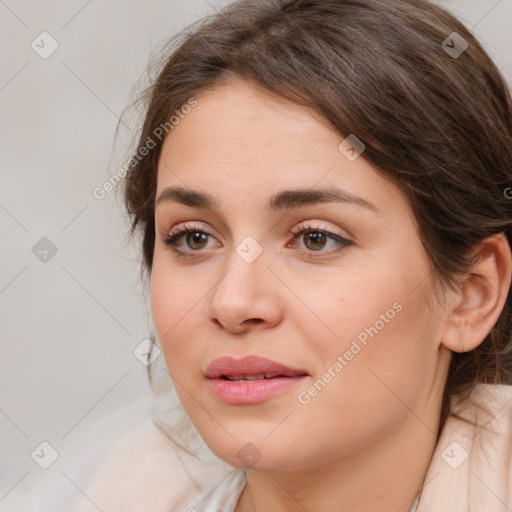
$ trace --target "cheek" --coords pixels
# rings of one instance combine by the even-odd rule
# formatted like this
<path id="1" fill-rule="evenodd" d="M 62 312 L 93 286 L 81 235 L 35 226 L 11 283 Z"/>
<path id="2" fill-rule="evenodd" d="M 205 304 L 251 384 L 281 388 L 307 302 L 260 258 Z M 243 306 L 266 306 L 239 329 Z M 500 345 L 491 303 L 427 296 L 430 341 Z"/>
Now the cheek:
<path id="1" fill-rule="evenodd" d="M 358 305 L 355 301 L 352 307 L 337 315 L 344 322 L 345 328 L 339 322 L 338 337 L 315 348 L 314 352 L 322 354 L 321 363 L 317 367 L 316 380 L 310 381 L 301 398 L 301 404 L 309 399 L 309 404 L 299 406 L 301 414 L 297 415 L 308 431 L 322 437 L 335 438 L 341 434 L 346 441 L 344 450 L 380 437 L 384 431 L 392 431 L 409 418 L 411 410 L 415 410 L 422 401 L 435 373 L 435 355 L 434 344 L 427 338 L 428 330 L 422 327 L 424 322 L 432 321 L 419 300 L 410 298 L 400 301 L 402 308 L 399 312 L 393 308 L 394 316 L 388 323 L 377 323 L 380 317 L 373 315 L 375 311 L 386 314 L 394 300 L 375 301 L 365 310 L 371 315 L 356 314 Z M 361 333 L 366 334 L 366 345 L 356 336 Z M 331 318 L 336 313 L 332 309 Z"/>
<path id="2" fill-rule="evenodd" d="M 194 280 L 181 280 L 170 272 L 163 273 L 156 264 L 153 268 L 150 285 L 150 295 L 152 316 L 157 336 L 160 342 L 167 367 L 171 373 L 178 370 L 179 365 L 172 363 L 183 362 L 194 349 L 193 345 L 194 340 L 190 333 L 194 332 L 202 307 L 201 300 L 205 292 L 194 287 Z"/>
<path id="3" fill-rule="evenodd" d="M 351 386 L 364 394 L 372 401 L 371 396 L 379 396 L 382 392 L 391 396 L 391 391 L 386 389 L 386 384 L 394 391 L 405 389 L 405 394 L 410 397 L 429 381 L 435 368 L 437 346 L 436 341 L 440 319 L 431 311 L 425 296 L 432 293 L 426 279 L 427 269 L 411 267 L 391 265 L 374 265 L 372 271 L 358 274 L 353 273 L 347 278 L 329 281 L 331 285 L 323 288 L 323 293 L 314 293 L 317 297 L 315 312 L 322 321 L 301 322 L 312 351 L 319 356 L 317 370 L 320 375 L 333 366 L 341 355 L 343 370 L 337 364 L 337 381 L 341 388 Z M 309 291 L 308 300 L 314 299 L 313 294 Z M 386 267 L 386 273 L 381 272 Z"/>
<path id="4" fill-rule="evenodd" d="M 311 280 L 304 279 L 300 288 L 296 282 L 294 291 L 307 305 L 311 305 L 310 310 L 297 315 L 306 341 L 325 365 L 332 364 L 334 358 L 348 350 L 354 340 L 360 340 L 361 344 L 372 339 L 370 332 L 376 333 L 372 328 L 377 321 L 378 332 L 390 331 L 390 326 L 399 315 L 400 304 L 395 304 L 395 310 L 392 305 L 398 302 L 399 293 L 396 286 L 388 283 L 377 275 L 373 276 L 366 270 L 357 272 L 336 271 L 321 281 L 317 280 L 315 288 L 311 287 Z M 383 323 L 379 316 L 386 313 L 390 323 Z"/>

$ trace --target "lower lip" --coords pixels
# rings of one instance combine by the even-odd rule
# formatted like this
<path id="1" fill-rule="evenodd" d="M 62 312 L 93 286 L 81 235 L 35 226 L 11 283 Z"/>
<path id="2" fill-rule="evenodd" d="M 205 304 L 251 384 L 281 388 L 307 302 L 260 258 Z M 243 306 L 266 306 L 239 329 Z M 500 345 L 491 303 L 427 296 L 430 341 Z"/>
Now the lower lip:
<path id="1" fill-rule="evenodd" d="M 271 398 L 287 390 L 302 381 L 307 376 L 300 376 L 296 377 L 279 377 L 268 379 L 264 379 L 249 381 L 231 381 L 220 378 L 209 379 L 209 386 L 214 396 L 221 401 L 230 404 L 253 404 L 262 402 Z"/>

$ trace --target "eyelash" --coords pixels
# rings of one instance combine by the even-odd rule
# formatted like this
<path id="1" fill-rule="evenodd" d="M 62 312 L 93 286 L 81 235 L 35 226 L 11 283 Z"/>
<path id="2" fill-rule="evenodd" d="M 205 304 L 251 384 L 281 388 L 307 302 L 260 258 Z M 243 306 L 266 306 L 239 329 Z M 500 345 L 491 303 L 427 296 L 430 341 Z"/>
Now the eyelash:
<path id="1" fill-rule="evenodd" d="M 190 233 L 195 233 L 199 232 L 206 235 L 213 236 L 200 226 L 187 226 L 181 223 L 167 235 L 159 239 L 166 245 L 179 257 L 190 257 L 192 253 L 199 253 L 201 250 L 193 251 L 184 251 L 178 248 L 177 243 L 180 238 Z M 303 222 L 294 230 L 289 231 L 294 240 L 307 233 L 321 233 L 332 239 L 340 245 L 337 249 L 328 254 L 330 255 L 342 251 L 354 243 L 336 234 L 313 225 L 307 222 Z M 322 257 L 314 255 L 316 252 L 321 253 L 326 252 L 321 250 L 317 251 L 307 250 L 300 250 L 306 257 L 313 258 Z"/>

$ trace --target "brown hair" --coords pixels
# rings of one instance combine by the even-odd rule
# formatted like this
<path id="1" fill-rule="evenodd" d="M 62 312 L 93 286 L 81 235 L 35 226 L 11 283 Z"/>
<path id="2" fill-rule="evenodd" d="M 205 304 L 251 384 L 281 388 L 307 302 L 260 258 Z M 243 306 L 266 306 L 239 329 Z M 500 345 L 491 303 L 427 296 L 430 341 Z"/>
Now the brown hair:
<path id="1" fill-rule="evenodd" d="M 170 116 L 199 93 L 234 78 L 250 81 L 267 91 L 318 112 L 343 138 L 354 133 L 366 146 L 364 157 L 400 189 L 413 210 L 422 242 L 432 265 L 434 282 L 455 287 L 472 266 L 470 252 L 483 238 L 506 231 L 508 242 L 512 244 L 512 202 L 505 192 L 512 182 L 512 99 L 505 80 L 475 37 L 447 11 L 425 0 L 238 0 L 174 37 L 164 52 L 164 64 L 142 97 L 146 102 L 146 115 L 140 134 L 137 152 L 151 139 L 157 144 L 145 156 L 132 162 L 124 183 L 124 204 L 132 220 L 130 235 L 138 228 L 142 234 L 142 273 L 151 274 L 155 238 L 154 209 L 157 181 L 157 166 L 163 140 L 155 136 L 156 127 L 168 125 Z M 449 394 L 471 391 L 476 383 L 512 384 L 512 302 L 510 291 L 498 321 L 479 347 L 467 353 L 454 353 L 447 378 L 441 414 L 446 417 Z M 459 55 L 449 54 L 445 39 L 454 47 L 453 31 L 466 41 L 469 47 Z"/>

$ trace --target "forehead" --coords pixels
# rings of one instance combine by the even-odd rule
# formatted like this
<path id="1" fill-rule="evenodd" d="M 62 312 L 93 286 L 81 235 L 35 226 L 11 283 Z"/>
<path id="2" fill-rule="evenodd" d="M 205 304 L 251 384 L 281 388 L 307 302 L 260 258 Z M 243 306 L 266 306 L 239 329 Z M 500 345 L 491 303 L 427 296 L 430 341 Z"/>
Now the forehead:
<path id="1" fill-rule="evenodd" d="M 388 210 L 390 202 L 399 207 L 405 207 L 398 188 L 373 167 L 362 156 L 350 162 L 338 148 L 343 139 L 329 124 L 313 111 L 266 92 L 247 82 L 233 82 L 206 91 L 196 96 L 197 104 L 172 130 L 165 139 L 159 162 L 157 196 L 168 186 L 202 189 L 222 198 L 223 191 L 238 189 L 239 201 L 250 196 L 257 196 L 264 191 L 265 203 L 274 191 L 293 188 L 338 187 L 354 195 L 368 197 L 384 211 Z"/>
<path id="2" fill-rule="evenodd" d="M 176 150 L 179 145 L 181 150 L 194 150 L 192 155 L 206 155 L 210 158 L 226 159 L 243 151 L 257 150 L 262 158 L 269 157 L 274 153 L 286 148 L 286 158 L 303 158 L 307 155 L 300 143 L 305 137 L 329 144 L 336 143 L 337 136 L 327 125 L 325 121 L 312 110 L 295 104 L 265 91 L 247 82 L 236 81 L 207 90 L 196 96 L 197 104 L 172 130 L 163 144 Z M 319 125 L 324 125 L 324 131 L 319 131 Z M 329 140 L 325 139 L 330 134 Z M 183 133 L 186 126 L 186 134 Z"/>

